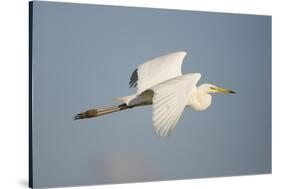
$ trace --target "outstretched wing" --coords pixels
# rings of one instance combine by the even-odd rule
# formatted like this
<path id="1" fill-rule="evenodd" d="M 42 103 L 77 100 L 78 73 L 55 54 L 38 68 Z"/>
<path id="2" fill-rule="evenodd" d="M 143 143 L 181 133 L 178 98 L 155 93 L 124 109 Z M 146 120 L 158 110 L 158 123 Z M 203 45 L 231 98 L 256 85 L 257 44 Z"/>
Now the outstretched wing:
<path id="1" fill-rule="evenodd" d="M 186 105 L 188 99 L 192 92 L 196 86 L 196 84 L 202 75 L 198 73 L 192 73 L 194 74 L 189 74 L 174 78 L 153 87 L 150 89 L 154 92 L 153 101 L 153 126 L 157 134 L 161 136 L 167 136 L 175 127 Z"/>
<path id="2" fill-rule="evenodd" d="M 129 84 L 130 84 L 130 87 L 136 87 L 136 85 L 138 89 L 137 92 L 139 94 L 152 87 L 162 82 L 175 77 L 180 76 L 182 75 L 181 68 L 182 63 L 184 58 L 187 52 L 181 51 L 180 52 L 176 52 L 161 56 L 148 61 L 142 64 L 132 73 Z"/>

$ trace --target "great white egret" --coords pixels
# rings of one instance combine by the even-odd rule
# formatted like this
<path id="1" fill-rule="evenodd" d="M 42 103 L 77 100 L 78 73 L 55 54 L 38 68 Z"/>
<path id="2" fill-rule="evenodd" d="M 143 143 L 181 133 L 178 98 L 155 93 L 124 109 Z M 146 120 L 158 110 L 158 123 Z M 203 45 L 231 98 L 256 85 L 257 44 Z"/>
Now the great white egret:
<path id="1" fill-rule="evenodd" d="M 157 134 L 161 136 L 167 136 L 175 127 L 185 107 L 189 107 L 195 110 L 201 111 L 207 109 L 211 104 L 212 98 L 211 93 L 236 93 L 233 91 L 210 84 L 203 84 L 197 87 L 195 86 L 201 77 L 201 73 L 191 73 L 182 75 L 181 68 L 183 60 L 187 52 L 181 51 L 179 52 L 175 52 L 158 57 L 157 57 L 142 64 L 132 73 L 130 80 L 130 87 L 137 87 L 137 93 L 128 96 L 117 98 L 115 100 L 123 103 L 120 105 L 104 109 L 102 108 L 93 109 L 77 114 L 74 118 L 75 120 L 95 117 L 135 107 L 147 105 L 152 105 L 153 113 L 153 126 Z"/>

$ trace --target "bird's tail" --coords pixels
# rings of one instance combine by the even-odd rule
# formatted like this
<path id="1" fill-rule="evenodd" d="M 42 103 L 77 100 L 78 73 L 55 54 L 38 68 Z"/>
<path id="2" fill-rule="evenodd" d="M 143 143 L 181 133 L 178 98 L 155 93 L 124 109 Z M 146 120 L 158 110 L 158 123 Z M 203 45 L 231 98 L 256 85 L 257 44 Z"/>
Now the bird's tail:
<path id="1" fill-rule="evenodd" d="M 84 112 L 82 112 L 78 114 L 74 117 L 74 120 L 89 118 L 96 117 L 111 113 L 123 110 L 134 107 L 132 106 L 128 106 L 125 104 L 120 104 L 122 105 L 114 106 L 107 108 L 102 109 L 102 108 L 88 110 Z"/>

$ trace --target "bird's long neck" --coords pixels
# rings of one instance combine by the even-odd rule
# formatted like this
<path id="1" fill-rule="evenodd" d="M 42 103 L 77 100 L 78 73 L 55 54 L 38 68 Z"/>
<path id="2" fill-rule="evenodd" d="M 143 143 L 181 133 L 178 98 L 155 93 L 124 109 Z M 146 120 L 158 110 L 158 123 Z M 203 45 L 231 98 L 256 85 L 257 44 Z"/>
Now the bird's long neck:
<path id="1" fill-rule="evenodd" d="M 202 111 L 206 109 L 210 106 L 212 98 L 213 97 L 209 94 L 208 93 L 207 89 L 204 88 L 206 87 L 202 87 L 200 86 L 195 90 L 194 95 L 194 99 L 191 105 L 192 108 L 196 110 Z"/>

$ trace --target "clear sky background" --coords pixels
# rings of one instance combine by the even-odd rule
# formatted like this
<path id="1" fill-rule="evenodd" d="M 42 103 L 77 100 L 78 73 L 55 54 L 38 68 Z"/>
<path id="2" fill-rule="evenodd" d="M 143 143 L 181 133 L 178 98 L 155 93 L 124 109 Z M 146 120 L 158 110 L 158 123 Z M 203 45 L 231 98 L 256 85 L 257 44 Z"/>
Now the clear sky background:
<path id="1" fill-rule="evenodd" d="M 265 16 L 243 15 L 185 11 L 118 7 L 42 2 L 35 2 L 33 12 L 33 160 L 34 187 L 86 185 L 178 179 L 271 173 L 271 17 Z M 237 91 L 237 95 L 214 95 L 211 107 L 202 113 L 189 109 L 185 110 L 176 128 L 168 138 L 161 138 L 154 134 L 151 117 L 152 113 L 151 107 L 136 108 L 93 119 L 74 121 L 73 116 L 79 112 L 96 107 L 106 107 L 116 103 L 111 101 L 112 98 L 129 95 L 136 91 L 128 86 L 130 74 L 138 65 L 152 58 L 178 50 L 184 50 L 188 52 L 183 64 L 183 73 L 199 72 L 203 75 L 198 84 L 208 82 Z"/>

